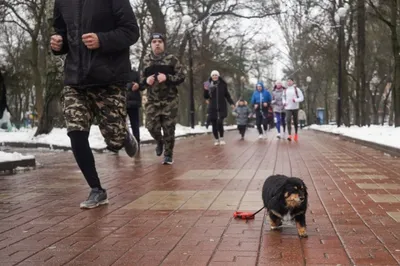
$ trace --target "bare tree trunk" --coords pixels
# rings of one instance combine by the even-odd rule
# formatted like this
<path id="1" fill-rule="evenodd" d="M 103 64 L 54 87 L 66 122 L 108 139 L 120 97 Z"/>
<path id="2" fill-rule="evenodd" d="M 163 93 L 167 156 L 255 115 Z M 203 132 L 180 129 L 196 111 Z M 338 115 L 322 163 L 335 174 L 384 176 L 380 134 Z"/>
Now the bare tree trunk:
<path id="1" fill-rule="evenodd" d="M 31 46 L 32 52 L 32 60 L 31 64 L 34 83 L 35 89 L 35 96 L 36 100 L 35 109 L 39 118 L 40 119 L 42 115 L 43 103 L 43 87 L 41 75 L 39 68 L 38 61 L 39 54 L 38 53 L 39 45 L 37 41 L 33 39 L 32 40 Z"/>
<path id="2" fill-rule="evenodd" d="M 162 12 L 160 4 L 158 0 L 145 0 L 146 3 L 149 11 L 151 15 L 153 23 L 153 32 L 161 33 L 162 34 L 166 34 L 167 32 L 166 28 L 165 17 L 163 13 Z"/>
<path id="3" fill-rule="evenodd" d="M 357 0 L 357 27 L 358 25 L 357 36 L 358 41 L 357 44 L 357 86 L 359 89 L 360 94 L 357 95 L 361 113 L 360 117 L 362 121 L 360 121 L 362 126 L 366 125 L 367 121 L 367 117 L 366 98 L 367 97 L 366 92 L 366 87 L 365 64 L 365 46 L 366 48 L 365 39 L 365 21 L 366 17 L 365 10 L 365 0 Z"/>
<path id="4" fill-rule="evenodd" d="M 400 125 L 400 57 L 399 53 L 400 51 L 400 47 L 397 42 L 396 48 L 395 65 L 395 74 L 394 87 L 392 92 L 393 94 L 392 104 L 393 108 L 394 116 L 394 123 L 395 127 L 399 127 Z"/>
<path id="5" fill-rule="evenodd" d="M 42 134 L 46 134 L 50 133 L 54 126 L 54 123 L 56 119 L 60 114 L 58 111 L 58 107 L 60 103 L 60 97 L 63 87 L 61 86 L 55 86 L 50 89 L 46 90 L 45 101 L 44 107 L 43 110 L 43 114 L 41 118 L 39 118 L 39 122 L 37 131 L 35 132 L 35 136 Z"/>
<path id="6" fill-rule="evenodd" d="M 384 99 L 383 106 L 382 123 L 383 126 L 384 124 L 387 113 L 388 109 L 388 105 L 391 93 L 393 86 L 392 88 L 393 83 L 392 85 L 391 83 L 390 88 L 387 93 Z M 390 109 L 389 112 L 390 114 Z"/>
<path id="7" fill-rule="evenodd" d="M 392 94 L 392 100 L 390 106 L 389 113 L 390 111 L 389 115 L 389 119 L 388 124 L 389 122 L 389 126 L 393 126 L 394 116 L 394 101 L 393 92 Z"/>
<path id="8" fill-rule="evenodd" d="M 393 97 L 392 103 L 394 115 L 394 121 L 395 127 L 400 127 L 400 53 L 400 46 L 398 38 L 397 26 L 398 14 L 398 1 L 392 0 L 391 3 L 391 33 L 392 45 L 395 62 L 394 80 Z"/>

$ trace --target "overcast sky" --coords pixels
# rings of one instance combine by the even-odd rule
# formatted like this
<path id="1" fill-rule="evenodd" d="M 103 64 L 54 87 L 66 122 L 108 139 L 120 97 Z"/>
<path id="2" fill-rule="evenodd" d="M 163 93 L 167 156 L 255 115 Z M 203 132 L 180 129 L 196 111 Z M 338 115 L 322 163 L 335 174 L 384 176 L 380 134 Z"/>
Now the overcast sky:
<path id="1" fill-rule="evenodd" d="M 254 41 L 262 41 L 264 40 L 274 44 L 273 51 L 277 56 L 272 67 L 274 74 L 271 78 L 281 79 L 284 75 L 282 70 L 284 66 L 283 61 L 285 64 L 289 64 L 287 56 L 284 54 L 288 52 L 287 51 L 282 35 L 282 32 L 278 24 L 274 19 L 270 18 L 266 18 L 262 19 L 243 19 L 243 23 L 241 25 L 243 31 L 250 29 L 255 29 L 258 25 L 262 25 L 262 31 L 257 34 Z M 251 83 L 255 83 L 258 81 L 254 78 L 250 78 Z"/>

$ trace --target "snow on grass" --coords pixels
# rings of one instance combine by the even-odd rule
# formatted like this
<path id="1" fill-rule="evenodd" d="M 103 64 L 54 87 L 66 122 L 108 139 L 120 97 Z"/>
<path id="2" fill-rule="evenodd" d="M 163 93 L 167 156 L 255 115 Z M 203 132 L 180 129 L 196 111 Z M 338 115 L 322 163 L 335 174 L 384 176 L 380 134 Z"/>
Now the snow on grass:
<path id="1" fill-rule="evenodd" d="M 33 159 L 36 158 L 32 155 L 24 155 L 20 153 L 15 152 L 11 153 L 0 151 L 0 163 L 5 162 L 20 161 L 22 160 Z"/>
<path id="2" fill-rule="evenodd" d="M 12 132 L 0 131 L 0 142 L 36 143 L 41 144 L 57 145 L 66 147 L 70 147 L 70 140 L 67 134 L 66 128 L 54 128 L 50 134 L 45 135 L 41 135 L 34 137 L 35 131 L 36 133 L 36 128 L 29 129 L 27 128 L 23 128 L 19 130 L 15 130 Z M 90 132 L 89 141 L 92 149 L 104 149 L 106 145 L 103 137 L 98 126 L 92 126 Z M 195 126 L 194 129 L 177 124 L 175 134 L 177 136 L 184 136 L 190 134 L 202 133 L 211 132 L 211 126 L 207 129 L 203 126 Z M 141 126 L 140 133 L 141 141 L 150 140 L 152 139 L 147 129 Z M 237 128 L 235 126 L 226 126 L 225 129 Z"/>
<path id="3" fill-rule="evenodd" d="M 378 144 L 396 148 L 400 148 L 400 127 L 386 126 L 372 125 L 369 127 L 360 127 L 356 126 L 346 127 L 343 126 L 338 128 L 336 125 L 311 125 L 310 129 L 337 134 L 353 138 Z"/>

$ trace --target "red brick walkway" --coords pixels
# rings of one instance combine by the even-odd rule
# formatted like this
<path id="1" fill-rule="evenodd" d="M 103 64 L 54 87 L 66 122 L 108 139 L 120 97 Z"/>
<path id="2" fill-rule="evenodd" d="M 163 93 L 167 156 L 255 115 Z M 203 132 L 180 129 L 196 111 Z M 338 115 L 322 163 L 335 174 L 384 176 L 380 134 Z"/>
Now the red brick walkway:
<path id="1" fill-rule="evenodd" d="M 96 154 L 97 163 L 104 186 L 108 189 L 110 205 L 87 211 L 79 210 L 79 203 L 87 197 L 88 189 L 70 153 L 37 151 L 37 161 L 42 165 L 37 170 L 10 176 L 0 176 L 0 265 L 229 265 L 400 265 L 400 159 L 392 158 L 374 150 L 308 131 L 301 131 L 299 144 L 276 140 L 272 133 L 269 141 L 259 141 L 252 130 L 244 142 L 239 141 L 236 132 L 227 133 L 227 146 L 214 148 L 210 135 L 178 141 L 174 166 L 163 166 L 154 154 L 152 146 L 144 147 L 140 158 L 133 160 L 124 155 Z M 273 172 L 302 177 L 309 188 L 308 239 L 298 239 L 294 225 L 286 225 L 282 232 L 271 232 L 263 222 L 263 215 L 259 214 L 254 221 L 245 222 L 231 219 L 234 210 L 256 210 L 261 206 L 260 191 L 264 179 Z"/>

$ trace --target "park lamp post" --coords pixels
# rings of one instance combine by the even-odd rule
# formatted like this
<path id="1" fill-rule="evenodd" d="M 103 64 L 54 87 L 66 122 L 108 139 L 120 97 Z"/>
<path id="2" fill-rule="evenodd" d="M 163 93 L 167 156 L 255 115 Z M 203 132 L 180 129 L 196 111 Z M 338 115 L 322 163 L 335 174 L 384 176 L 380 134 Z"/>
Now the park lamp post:
<path id="1" fill-rule="evenodd" d="M 342 94 L 343 78 L 344 64 L 343 60 L 344 38 L 344 21 L 346 16 L 349 9 L 349 5 L 347 4 L 343 5 L 342 0 L 339 0 L 339 6 L 341 6 L 337 11 L 335 14 L 334 18 L 336 23 L 339 27 L 338 53 L 338 78 L 337 101 L 337 126 L 339 127 L 341 126 L 342 112 Z"/>
<path id="2" fill-rule="evenodd" d="M 312 81 L 312 78 L 309 76 L 307 76 L 306 78 L 307 88 L 307 92 L 306 90 L 307 96 L 307 117 L 308 119 L 312 118 L 310 116 L 310 85 Z M 307 120 L 310 121 L 312 120 Z"/>
<path id="3" fill-rule="evenodd" d="M 184 15 L 182 18 L 182 22 L 186 27 L 186 33 L 188 41 L 189 51 L 188 50 L 189 56 L 189 84 L 190 88 L 189 93 L 189 113 L 188 117 L 189 119 L 189 123 L 192 129 L 194 128 L 195 122 L 195 111 L 194 94 L 194 90 L 193 69 L 193 51 L 192 42 L 191 29 L 193 26 L 192 22 L 192 18 L 188 15 Z"/>

